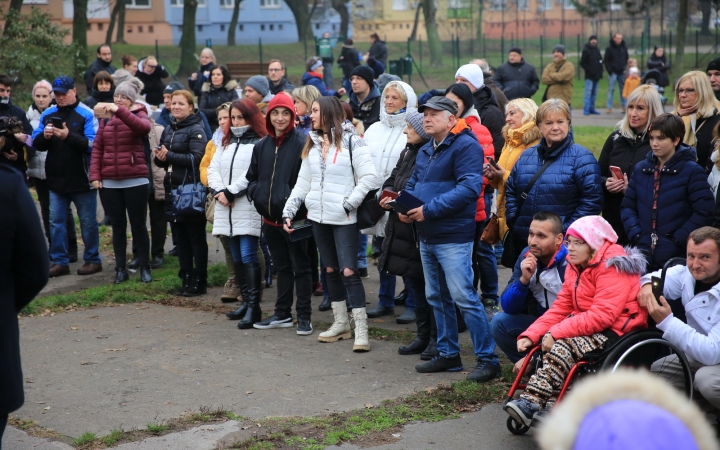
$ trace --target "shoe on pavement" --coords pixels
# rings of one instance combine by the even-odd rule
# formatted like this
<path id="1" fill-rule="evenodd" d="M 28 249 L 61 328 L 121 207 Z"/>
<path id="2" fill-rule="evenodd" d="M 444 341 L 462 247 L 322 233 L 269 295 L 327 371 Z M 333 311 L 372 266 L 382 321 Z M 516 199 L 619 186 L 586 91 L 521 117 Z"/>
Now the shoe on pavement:
<path id="1" fill-rule="evenodd" d="M 601 113 L 595 109 L 591 109 L 590 112 L 590 114 L 595 115 L 600 115 Z"/>
<path id="2" fill-rule="evenodd" d="M 235 278 L 228 278 L 224 286 L 223 291 L 220 298 L 222 303 L 230 303 L 238 301 L 238 298 L 241 294 L 241 290 Z"/>
<path id="3" fill-rule="evenodd" d="M 503 408 L 515 421 L 526 426 L 531 426 L 532 424 L 534 414 L 540 409 L 539 405 L 535 404 L 524 398 L 509 401 Z"/>
<path id="4" fill-rule="evenodd" d="M 468 381 L 472 381 L 482 383 L 489 381 L 495 378 L 500 377 L 502 373 L 502 369 L 499 363 L 497 363 L 485 360 L 477 360 L 477 364 L 466 378 Z"/>
<path id="5" fill-rule="evenodd" d="M 77 254 L 73 254 L 69 256 L 69 262 L 72 263 L 76 263 L 78 261 L 78 257 Z"/>
<path id="6" fill-rule="evenodd" d="M 352 335 L 346 307 L 345 299 L 337 302 L 332 302 L 331 306 L 333 310 L 334 318 L 334 322 L 328 330 L 320 333 L 317 339 L 322 342 L 336 342 L 343 339 L 350 339 Z"/>
<path id="7" fill-rule="evenodd" d="M 437 348 L 437 343 L 436 339 L 431 338 L 425 350 L 421 354 L 421 360 L 426 361 L 430 361 L 433 357 L 439 356 L 439 352 Z"/>
<path id="8" fill-rule="evenodd" d="M 374 308 L 367 311 L 367 317 L 372 318 L 377 318 L 390 315 L 394 315 L 394 307 L 387 307 L 379 304 Z"/>
<path id="9" fill-rule="evenodd" d="M 168 255 L 177 257 L 177 247 L 173 247 L 168 253 Z"/>
<path id="10" fill-rule="evenodd" d="M 606 111 L 607 114 L 612 114 L 612 109 L 608 108 Z"/>
<path id="11" fill-rule="evenodd" d="M 369 276 L 367 268 L 358 268 L 358 273 L 361 278 L 365 278 L 365 279 L 369 278 Z"/>
<path id="12" fill-rule="evenodd" d="M 459 354 L 451 358 L 442 357 L 441 355 L 437 355 L 429 361 L 415 366 L 416 371 L 420 373 L 431 373 L 447 371 L 452 372 L 458 372 L 463 370 L 462 360 Z"/>
<path id="13" fill-rule="evenodd" d="M 412 308 L 406 307 L 405 311 L 401 315 L 396 318 L 396 322 L 399 324 L 408 324 L 412 323 L 416 321 L 416 316 L 414 308 Z"/>
<path id="14" fill-rule="evenodd" d="M 60 265 L 56 264 L 52 264 L 49 270 L 49 277 L 52 278 L 70 274 L 69 266 Z"/>
<path id="15" fill-rule="evenodd" d="M 310 335 L 313 333 L 313 329 L 310 318 L 305 318 L 299 317 L 297 324 L 297 334 L 304 336 Z"/>
<path id="16" fill-rule="evenodd" d="M 265 329 L 282 328 L 293 327 L 293 321 L 291 316 L 284 318 L 280 318 L 274 314 L 268 318 L 256 323 L 252 326 L 257 329 Z"/>
<path id="17" fill-rule="evenodd" d="M 77 270 L 77 274 L 80 275 L 89 275 L 97 273 L 102 271 L 102 264 L 96 263 L 85 263 L 81 268 Z"/>
<path id="18" fill-rule="evenodd" d="M 500 308 L 493 302 L 487 302 L 489 303 L 484 303 L 484 312 L 489 323 L 499 311 L 500 313 Z"/>

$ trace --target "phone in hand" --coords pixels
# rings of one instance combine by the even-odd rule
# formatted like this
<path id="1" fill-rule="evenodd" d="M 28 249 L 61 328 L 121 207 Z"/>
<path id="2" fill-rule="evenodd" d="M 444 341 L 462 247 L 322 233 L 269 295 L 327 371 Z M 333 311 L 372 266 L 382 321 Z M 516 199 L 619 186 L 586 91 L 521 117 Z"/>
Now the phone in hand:
<path id="1" fill-rule="evenodd" d="M 663 295 L 663 288 L 660 277 L 652 276 L 651 279 L 652 290 L 653 294 L 656 299 L 657 303 L 662 306 L 662 304 L 660 301 L 660 296 Z"/>
<path id="2" fill-rule="evenodd" d="M 51 117 L 51 123 L 54 128 L 57 128 L 62 129 L 64 120 L 61 118 L 56 116 L 52 116 L 54 117 Z"/>
<path id="3" fill-rule="evenodd" d="M 399 194 L 395 192 L 388 189 L 384 189 L 381 195 L 380 200 L 382 200 L 386 198 L 390 198 L 391 200 L 395 200 Z"/>
<path id="4" fill-rule="evenodd" d="M 618 180 L 623 180 L 624 176 L 622 171 L 619 167 L 615 166 L 610 166 L 609 168 L 614 178 Z"/>
<path id="5" fill-rule="evenodd" d="M 488 156 L 487 158 L 486 156 L 487 161 L 489 162 L 492 167 L 499 170 L 500 168 L 496 161 L 492 157 Z"/>
<path id="6" fill-rule="evenodd" d="M 304 218 L 303 220 L 299 220 L 294 222 L 293 221 L 290 227 L 292 229 L 298 229 L 303 227 L 306 225 L 306 221 Z"/>

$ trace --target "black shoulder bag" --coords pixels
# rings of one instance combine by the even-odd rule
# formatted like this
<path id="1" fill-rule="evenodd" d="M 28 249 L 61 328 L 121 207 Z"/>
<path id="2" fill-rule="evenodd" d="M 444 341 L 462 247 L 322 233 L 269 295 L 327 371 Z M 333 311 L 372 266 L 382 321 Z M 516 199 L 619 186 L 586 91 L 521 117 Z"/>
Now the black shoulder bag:
<path id="1" fill-rule="evenodd" d="M 514 241 L 512 230 L 514 228 L 515 222 L 520 215 L 526 199 L 533 186 L 544 172 L 554 161 L 553 159 L 547 159 L 544 163 L 531 179 L 521 194 L 517 202 L 515 219 L 512 224 L 506 221 L 508 228 L 508 230 L 503 238 L 503 251 L 501 259 L 501 263 L 504 267 L 513 268 L 518 257 L 518 251 L 524 247 L 524 245 L 518 246 Z"/>
<path id="2" fill-rule="evenodd" d="M 379 189 L 375 189 L 368 192 L 362 202 L 357 209 L 356 214 L 357 224 L 358 230 L 361 230 L 374 227 L 383 216 L 385 214 L 386 210 L 379 206 L 376 196 Z M 355 180 L 355 175 L 352 154 L 352 135 L 349 139 L 348 149 L 353 176 L 353 180 Z"/>

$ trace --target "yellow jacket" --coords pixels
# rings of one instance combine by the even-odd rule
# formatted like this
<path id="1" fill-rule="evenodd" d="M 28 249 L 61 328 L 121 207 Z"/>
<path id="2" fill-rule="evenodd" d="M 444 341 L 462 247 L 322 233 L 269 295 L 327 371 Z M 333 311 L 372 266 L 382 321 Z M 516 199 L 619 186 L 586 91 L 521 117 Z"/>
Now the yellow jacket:
<path id="1" fill-rule="evenodd" d="M 548 86 L 547 91 L 547 99 L 555 98 L 563 100 L 570 105 L 572 99 L 573 81 L 575 73 L 574 65 L 566 59 L 556 62 L 554 61 L 548 64 L 543 71 L 541 81 L 544 84 Z"/>
<path id="2" fill-rule="evenodd" d="M 206 186 L 208 186 L 208 169 L 214 155 L 216 151 L 216 147 L 212 139 L 207 142 L 205 153 L 201 161 L 200 168 L 200 173 L 201 183 Z"/>
<path id="3" fill-rule="evenodd" d="M 633 75 L 626 78 L 624 84 L 623 92 L 622 93 L 622 97 L 626 99 L 632 93 L 634 89 L 641 85 L 641 78 L 637 75 Z"/>
<path id="4" fill-rule="evenodd" d="M 496 178 L 490 181 L 491 185 L 498 190 L 497 206 L 498 212 L 497 212 L 500 234 L 500 238 L 503 238 L 508 229 L 506 222 L 505 212 L 506 182 L 515 164 L 525 150 L 538 144 L 541 137 L 540 132 L 534 121 L 531 120 L 518 129 L 509 129 L 508 125 L 503 128 L 503 135 L 506 141 L 499 160 L 497 164 L 506 170 L 502 180 Z"/>

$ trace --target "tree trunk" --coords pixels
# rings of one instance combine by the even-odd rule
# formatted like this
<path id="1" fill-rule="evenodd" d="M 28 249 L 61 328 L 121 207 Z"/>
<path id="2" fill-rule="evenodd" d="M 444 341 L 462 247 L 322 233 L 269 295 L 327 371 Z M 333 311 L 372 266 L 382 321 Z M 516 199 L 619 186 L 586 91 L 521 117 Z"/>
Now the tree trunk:
<path id="1" fill-rule="evenodd" d="M 430 65 L 433 67 L 443 67 L 442 52 L 442 47 L 437 28 L 436 18 L 437 8 L 434 0 L 422 0 L 422 4 L 428 44 L 430 51 Z"/>
<path id="2" fill-rule="evenodd" d="M 478 24 L 476 30 L 477 30 L 476 35 L 476 41 L 480 44 L 484 38 L 483 29 L 484 1 L 485 0 L 479 0 L 478 19 Z"/>
<path id="3" fill-rule="evenodd" d="M 416 9 L 413 27 L 410 37 L 410 41 L 415 41 L 417 38 L 417 31 L 419 23 L 420 14 L 422 7 L 422 3 L 418 2 L 418 5 Z"/>
<path id="4" fill-rule="evenodd" d="M 240 6 L 242 0 L 235 0 L 233 12 L 229 26 L 228 35 L 228 46 L 236 46 L 236 34 L 239 16 L 239 12 Z"/>
<path id="5" fill-rule="evenodd" d="M 125 5 L 125 1 L 121 0 L 117 0 L 118 12 L 117 24 L 118 26 L 116 40 L 115 42 L 119 44 L 125 44 L 124 35 L 125 15 L 126 9 Z"/>
<path id="6" fill-rule="evenodd" d="M 701 24 L 700 34 L 705 36 L 710 35 L 710 31 L 709 27 L 711 16 L 711 12 L 712 0 L 699 0 L 699 7 L 702 13 L 702 17 Z"/>
<path id="7" fill-rule="evenodd" d="M 116 23 L 117 16 L 120 2 L 116 2 L 115 6 L 113 7 L 107 32 L 106 33 L 105 44 L 109 46 L 112 42 L 112 39 Z"/>
<path id="8" fill-rule="evenodd" d="M 198 5 L 198 0 L 185 0 L 183 11 L 183 33 L 180 41 L 181 55 L 180 65 L 178 71 L 179 75 L 187 76 L 196 70 L 198 63 L 195 57 L 196 41 L 195 27 L 196 21 L 196 13 Z"/>
<path id="9" fill-rule="evenodd" d="M 675 73 L 683 73 L 683 62 L 685 50 L 685 45 L 688 17 L 688 0 L 679 0 L 678 3 L 677 28 L 676 34 L 677 38 L 676 43 L 676 54 L 674 62 Z"/>
<path id="10" fill-rule="evenodd" d="M 313 39 L 314 37 L 309 25 L 311 17 L 309 9 L 309 0 L 285 0 L 285 2 L 291 10 L 295 19 L 299 41 L 303 41 L 305 39 Z"/>
<path id="11" fill-rule="evenodd" d="M 346 38 L 348 37 L 349 19 L 349 13 L 346 2 L 342 0 L 332 0 L 332 7 L 337 11 L 341 18 L 340 31 L 340 36 Z"/>
<path id="12" fill-rule="evenodd" d="M 9 32 L 12 21 L 15 15 L 20 15 L 23 2 L 23 0 L 11 0 L 8 12 L 5 16 L 6 21 L 4 29 L 4 33 L 7 35 L 8 31 Z"/>
<path id="13" fill-rule="evenodd" d="M 84 67 L 87 63 L 87 28 L 88 24 L 87 15 L 87 6 L 88 0 L 73 0 L 73 5 L 74 11 L 73 18 L 72 43 L 78 47 L 78 58 Z"/>

